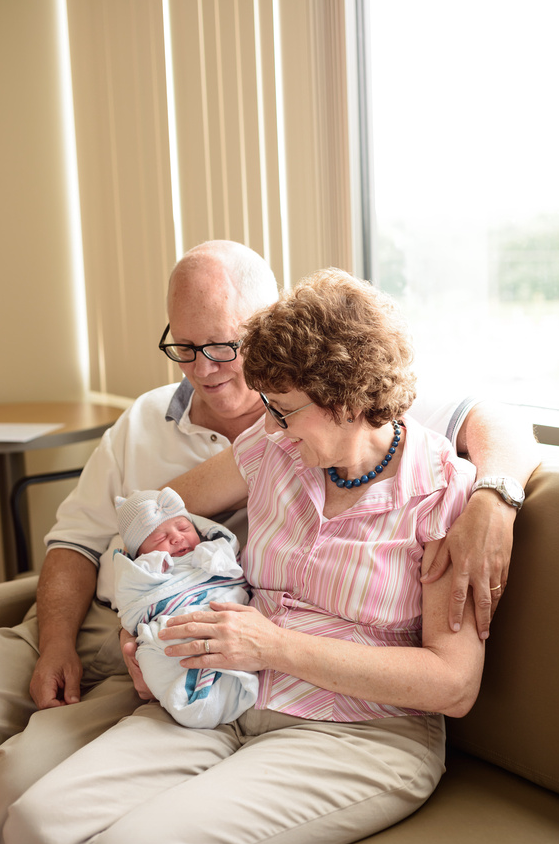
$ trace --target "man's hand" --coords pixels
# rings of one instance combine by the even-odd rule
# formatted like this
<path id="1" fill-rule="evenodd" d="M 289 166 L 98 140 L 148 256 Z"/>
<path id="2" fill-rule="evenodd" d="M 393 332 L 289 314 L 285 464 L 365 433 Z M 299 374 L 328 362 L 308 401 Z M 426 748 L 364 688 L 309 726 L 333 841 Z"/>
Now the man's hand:
<path id="1" fill-rule="evenodd" d="M 82 674 L 82 664 L 75 649 L 72 645 L 61 645 L 54 645 L 43 652 L 37 661 L 30 685 L 30 693 L 39 710 L 73 704 L 80 701 L 80 682 Z"/>
<path id="2" fill-rule="evenodd" d="M 449 611 L 449 626 L 455 633 L 461 626 L 468 589 L 472 588 L 475 605 L 476 623 L 480 639 L 488 639 L 491 620 L 507 583 L 512 545 L 512 529 L 517 510 L 505 503 L 495 491 L 487 489 L 476 492 L 459 518 L 455 521 L 441 545 L 427 574 L 421 578 L 423 583 L 431 583 L 438 579 L 452 562 L 453 578 Z"/>
<path id="3" fill-rule="evenodd" d="M 76 644 L 80 629 L 95 593 L 97 573 L 93 564 L 78 552 L 71 549 L 57 548 L 48 552 L 42 567 L 37 590 L 37 617 L 39 632 L 39 656 L 30 684 L 30 693 L 39 710 L 76 703 L 80 701 L 80 684 L 83 668 L 76 649 Z"/>
<path id="4" fill-rule="evenodd" d="M 144 681 L 140 667 L 135 655 L 137 648 L 136 638 L 123 628 L 120 632 L 120 643 L 123 656 L 126 666 L 133 681 L 134 686 L 139 696 L 142 700 L 153 700 L 154 696 Z"/>

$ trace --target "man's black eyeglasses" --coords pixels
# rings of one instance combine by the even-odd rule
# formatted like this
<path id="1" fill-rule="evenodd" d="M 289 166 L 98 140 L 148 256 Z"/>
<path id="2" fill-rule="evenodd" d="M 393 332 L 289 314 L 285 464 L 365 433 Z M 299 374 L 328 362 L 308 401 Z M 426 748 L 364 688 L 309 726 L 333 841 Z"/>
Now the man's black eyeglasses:
<path id="1" fill-rule="evenodd" d="M 187 363 L 195 361 L 197 352 L 201 352 L 206 358 L 214 362 L 230 362 L 236 359 L 237 355 L 237 350 L 241 347 L 241 342 L 210 343 L 199 346 L 195 346 L 190 344 L 164 343 L 171 327 L 168 324 L 159 342 L 159 348 L 167 357 L 176 362 L 181 363 Z"/>

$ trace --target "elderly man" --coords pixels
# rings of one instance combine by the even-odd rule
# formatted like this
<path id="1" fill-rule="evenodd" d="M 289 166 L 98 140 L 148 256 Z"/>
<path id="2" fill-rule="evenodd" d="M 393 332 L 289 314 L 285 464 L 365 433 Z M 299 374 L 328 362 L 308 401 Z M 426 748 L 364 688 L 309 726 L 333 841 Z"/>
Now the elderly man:
<path id="1" fill-rule="evenodd" d="M 261 400 L 244 383 L 239 352 L 240 326 L 255 310 L 271 303 L 278 296 L 274 277 L 265 260 L 243 245 L 226 241 L 212 241 L 191 249 L 175 267 L 170 278 L 168 301 L 169 324 L 159 346 L 178 363 L 186 378 L 178 385 L 163 386 L 140 397 L 105 435 L 86 467 L 75 490 L 59 508 L 57 523 L 47 536 L 48 550 L 39 581 L 36 613 L 15 629 L 1 631 L 0 648 L 3 669 L 0 681 L 0 736 L 5 742 L 0 750 L 0 825 L 10 804 L 43 774 L 137 708 L 149 694 L 133 659 L 134 644 L 128 640 L 121 653 L 114 608 L 112 552 L 118 541 L 114 497 L 128 495 L 135 489 L 156 488 L 226 447 L 264 412 Z M 454 565 L 453 606 L 448 609 L 451 628 L 459 627 L 468 586 L 473 586 L 480 637 L 488 636 L 490 617 L 506 582 L 512 537 L 512 526 L 522 495 L 509 499 L 494 478 L 512 477 L 523 486 L 538 462 L 532 434 L 500 409 L 473 400 L 434 409 L 417 407 L 418 419 L 450 436 L 459 451 L 467 453 L 476 465 L 478 479 L 489 478 L 451 529 L 429 576 L 438 578 L 452 557 Z M 245 514 L 242 510 L 229 517 L 219 516 L 242 540 Z"/>

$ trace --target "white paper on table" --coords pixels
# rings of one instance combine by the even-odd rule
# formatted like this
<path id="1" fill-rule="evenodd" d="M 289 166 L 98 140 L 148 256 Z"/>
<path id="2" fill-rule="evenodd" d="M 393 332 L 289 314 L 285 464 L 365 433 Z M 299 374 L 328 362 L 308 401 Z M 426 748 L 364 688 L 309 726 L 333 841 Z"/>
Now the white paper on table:
<path id="1" fill-rule="evenodd" d="M 0 423 L 0 442 L 27 442 L 42 436 L 63 427 L 65 423 Z"/>

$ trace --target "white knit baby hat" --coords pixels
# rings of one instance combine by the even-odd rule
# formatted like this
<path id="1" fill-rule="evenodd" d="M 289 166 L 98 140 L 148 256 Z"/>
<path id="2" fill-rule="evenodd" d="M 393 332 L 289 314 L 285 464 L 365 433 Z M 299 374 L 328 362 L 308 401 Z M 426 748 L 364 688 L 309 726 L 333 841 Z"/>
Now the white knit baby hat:
<path id="1" fill-rule="evenodd" d="M 115 499 L 116 514 L 120 535 L 125 543 L 128 553 L 134 558 L 143 542 L 158 526 L 169 519 L 179 516 L 184 516 L 191 521 L 191 517 L 178 493 L 167 487 L 162 490 L 150 490 L 134 491 L 127 499 L 118 495 Z"/>

